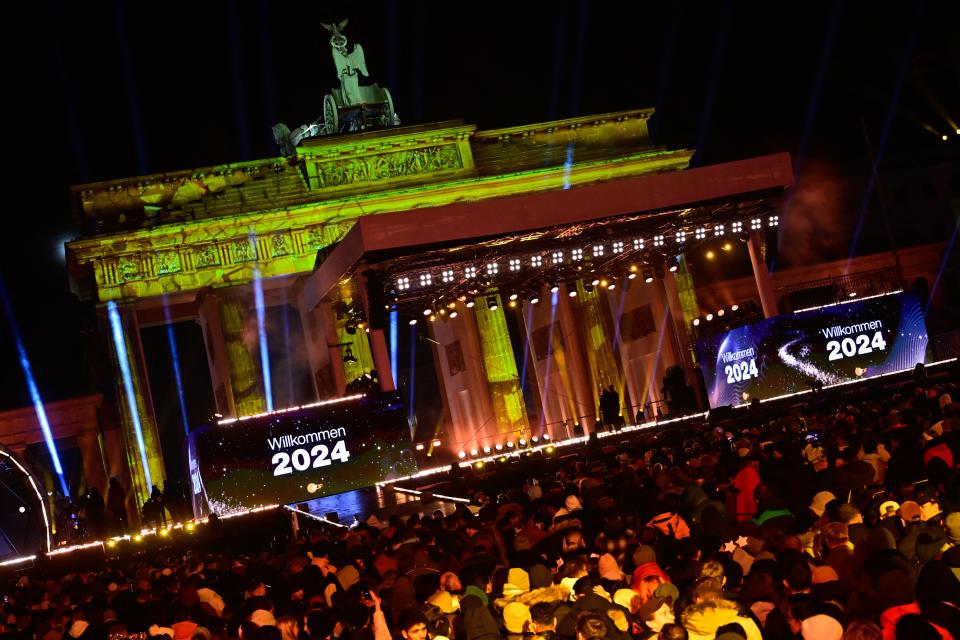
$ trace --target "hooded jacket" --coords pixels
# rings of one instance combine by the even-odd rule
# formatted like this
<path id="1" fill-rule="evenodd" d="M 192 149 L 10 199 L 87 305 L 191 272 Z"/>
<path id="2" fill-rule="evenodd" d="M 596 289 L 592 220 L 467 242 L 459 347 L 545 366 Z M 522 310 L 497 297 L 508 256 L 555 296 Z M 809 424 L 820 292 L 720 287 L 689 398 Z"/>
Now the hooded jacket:
<path id="1" fill-rule="evenodd" d="M 478 587 L 470 586 L 465 590 L 465 594 L 460 600 L 460 607 L 463 614 L 463 620 L 466 640 L 499 640 L 500 636 L 499 626 L 487 605 L 487 596 Z"/>
<path id="2" fill-rule="evenodd" d="M 682 624 L 687 629 L 690 640 L 713 640 L 719 627 L 731 623 L 738 623 L 747 634 L 747 640 L 762 640 L 763 636 L 753 619 L 741 613 L 736 603 L 723 599 L 700 602 L 690 605 L 682 614 Z"/>

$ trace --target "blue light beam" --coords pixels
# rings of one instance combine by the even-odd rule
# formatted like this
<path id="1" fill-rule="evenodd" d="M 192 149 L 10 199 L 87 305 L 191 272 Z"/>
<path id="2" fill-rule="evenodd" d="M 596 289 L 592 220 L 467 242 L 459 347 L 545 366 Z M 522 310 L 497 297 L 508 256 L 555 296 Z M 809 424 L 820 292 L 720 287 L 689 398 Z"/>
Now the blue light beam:
<path id="1" fill-rule="evenodd" d="M 123 330 L 121 320 L 117 306 L 113 300 L 107 303 L 108 316 L 118 362 L 121 372 L 122 381 L 136 441 L 144 473 L 145 481 L 148 488 L 153 486 L 144 440 L 142 428 L 136 400 Z"/>
<path id="2" fill-rule="evenodd" d="M 21 367 L 23 371 L 29 392 L 41 430 L 64 496 L 70 496 L 64 476 L 63 470 L 55 444 L 43 403 L 32 372 L 31 364 L 22 341 L 12 308 L 4 283 L 0 279 L 0 295 L 3 299 L 4 308 L 17 348 Z"/>
<path id="3" fill-rule="evenodd" d="M 178 355 L 173 328 L 173 322 L 168 302 L 166 296 L 163 296 L 163 307 L 165 316 L 168 341 L 171 354 L 172 364 L 182 422 L 185 434 L 189 435 L 189 425 L 185 403 L 183 388 Z"/>
<path id="4" fill-rule="evenodd" d="M 260 268 L 253 268 L 253 281 L 259 341 L 259 347 L 266 404 L 266 411 L 271 413 L 274 409 L 272 391 L 272 383 L 265 320 L 265 308 Z"/>

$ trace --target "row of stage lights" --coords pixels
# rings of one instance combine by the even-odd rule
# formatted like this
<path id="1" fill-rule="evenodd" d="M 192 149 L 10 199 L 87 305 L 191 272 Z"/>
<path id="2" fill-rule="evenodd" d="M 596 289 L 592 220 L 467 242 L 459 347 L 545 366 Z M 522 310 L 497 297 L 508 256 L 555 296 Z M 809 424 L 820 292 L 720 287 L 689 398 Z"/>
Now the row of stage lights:
<path id="1" fill-rule="evenodd" d="M 742 305 L 735 303 L 728 307 L 718 309 L 716 312 L 709 312 L 692 320 L 691 323 L 695 330 L 702 332 L 712 327 L 719 329 L 725 328 L 732 321 L 738 322 L 743 320 L 747 320 L 757 315 L 761 314 L 761 310 L 754 300 L 748 300 Z"/>
<path id="2" fill-rule="evenodd" d="M 497 454 L 534 447 L 541 444 L 548 444 L 551 440 L 549 434 L 545 433 L 541 436 L 532 436 L 528 439 L 524 438 L 519 438 L 516 443 L 512 440 L 509 440 L 504 443 L 496 443 L 494 446 L 486 445 L 480 448 L 472 447 L 469 451 L 463 450 L 459 451 L 458 456 L 459 460 L 482 457 Z"/>
<path id="3" fill-rule="evenodd" d="M 586 248 L 578 247 L 566 252 L 561 249 L 519 257 L 508 258 L 505 267 L 506 271 L 515 273 L 527 268 L 557 267 L 567 263 L 576 263 L 592 258 L 597 259 L 622 253 L 629 248 L 635 251 L 642 251 L 650 246 L 663 252 L 668 240 L 664 233 L 653 236 L 649 242 L 643 238 L 635 238 L 629 241 L 617 240 L 609 244 L 595 243 Z M 439 273 L 428 271 L 422 272 L 414 279 L 406 275 L 397 277 L 393 284 L 395 292 L 399 294 L 415 288 L 425 288 L 440 284 L 454 284 L 460 279 L 472 280 L 482 276 L 492 277 L 500 275 L 502 263 L 493 259 L 481 267 L 470 265 L 463 268 L 462 273 L 458 273 L 452 268 L 442 268 Z M 692 231 L 676 231 L 672 239 L 676 245 L 683 245 L 688 239 L 705 240 L 711 230 L 714 237 L 723 237 L 727 231 L 725 224 L 717 224 L 710 228 L 700 227 Z M 749 239 L 748 227 L 750 231 L 758 231 L 764 228 L 764 220 L 758 217 L 747 221 L 736 221 L 730 224 L 730 233 L 738 235 L 743 242 Z M 779 215 L 770 215 L 765 223 L 769 227 L 776 227 L 779 223 Z M 652 276 L 648 280 L 645 272 L 645 280 L 652 283 Z M 671 264 L 670 271 L 675 271 L 676 267 Z M 657 275 L 654 267 L 650 275 Z"/>
<path id="4" fill-rule="evenodd" d="M 499 308 L 498 296 L 488 294 L 479 294 L 475 296 L 460 295 L 456 300 L 452 299 L 438 307 L 432 306 L 423 308 L 422 315 L 432 321 L 436 321 L 438 317 L 453 319 L 458 317 L 457 301 L 462 302 L 465 308 L 471 309 L 475 307 L 478 300 L 485 299 L 488 310 L 496 312 Z M 583 282 L 584 291 L 591 292 L 596 289 L 615 290 L 617 286 L 616 278 L 610 277 L 599 277 L 595 276 Z M 540 294 L 536 292 L 529 292 L 523 295 L 515 292 L 508 295 L 507 306 L 514 309 L 524 300 L 534 305 L 539 303 L 541 299 Z M 653 269 L 648 268 L 643 270 L 644 281 L 649 284 L 653 282 L 655 276 L 661 279 L 665 276 L 662 272 L 655 273 Z M 627 280 L 634 280 L 638 275 L 639 268 L 633 265 L 626 276 Z M 560 288 L 560 282 L 552 282 L 548 286 L 550 293 L 557 293 Z M 569 286 L 567 294 L 572 298 L 578 297 L 578 289 L 574 286 Z M 676 272 L 679 266 L 679 257 L 669 265 L 669 272 Z M 409 320 L 409 325 L 415 325 L 419 322 L 416 317 Z"/>

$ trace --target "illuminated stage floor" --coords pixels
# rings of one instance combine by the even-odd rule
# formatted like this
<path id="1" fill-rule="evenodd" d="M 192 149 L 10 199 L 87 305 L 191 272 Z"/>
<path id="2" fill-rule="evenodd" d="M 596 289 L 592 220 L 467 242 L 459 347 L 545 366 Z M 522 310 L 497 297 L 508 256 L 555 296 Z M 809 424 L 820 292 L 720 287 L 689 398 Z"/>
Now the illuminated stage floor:
<path id="1" fill-rule="evenodd" d="M 415 513 L 431 514 L 438 509 L 450 514 L 457 506 L 454 501 L 429 498 L 422 500 L 415 495 L 390 489 L 380 489 L 376 487 L 369 487 L 340 494 L 318 498 L 299 504 L 299 508 L 317 516 L 324 517 L 331 513 L 337 513 L 339 523 L 350 525 L 355 518 L 362 520 L 374 515 L 385 524 L 390 515 L 397 514 L 405 517 Z"/>

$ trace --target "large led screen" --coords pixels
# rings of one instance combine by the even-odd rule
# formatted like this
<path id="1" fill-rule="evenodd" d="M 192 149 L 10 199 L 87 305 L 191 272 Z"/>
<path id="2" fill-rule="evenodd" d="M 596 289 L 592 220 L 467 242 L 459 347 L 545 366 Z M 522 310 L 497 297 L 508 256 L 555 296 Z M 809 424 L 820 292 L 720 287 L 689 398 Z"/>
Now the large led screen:
<path id="1" fill-rule="evenodd" d="M 292 503 L 372 485 L 379 481 L 411 474 L 417 470 L 412 450 L 406 410 L 397 393 L 379 393 L 348 400 L 337 401 L 200 427 L 190 434 L 187 445 L 194 509 L 197 514 L 214 513 L 223 514 L 264 505 Z"/>
<path id="2" fill-rule="evenodd" d="M 928 339 L 923 315 L 917 298 L 911 294 L 893 294 L 874 298 L 850 302 L 771 318 L 735 329 L 700 341 L 696 347 L 711 407 L 743 404 L 755 399 L 764 399 L 808 389 L 817 384 L 826 386 L 911 368 L 924 361 Z"/>

